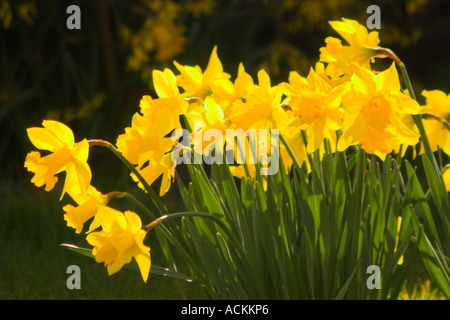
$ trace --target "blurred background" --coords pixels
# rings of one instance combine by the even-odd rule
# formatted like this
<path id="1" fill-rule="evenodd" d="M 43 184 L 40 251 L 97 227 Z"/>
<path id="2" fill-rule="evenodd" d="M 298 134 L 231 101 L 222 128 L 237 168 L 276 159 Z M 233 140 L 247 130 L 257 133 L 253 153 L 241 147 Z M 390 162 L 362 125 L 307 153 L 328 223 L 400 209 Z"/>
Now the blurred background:
<path id="1" fill-rule="evenodd" d="M 368 5 L 377 4 L 381 10 L 380 46 L 391 48 L 407 66 L 417 96 L 422 104 L 421 90 L 438 89 L 450 93 L 450 0 L 365 1 L 331 0 L 192 0 L 181 1 L 161 0 L 40 1 L 34 0 L 0 0 L 0 299 L 164 299 L 195 298 L 190 295 L 191 284 L 151 274 L 148 285 L 143 283 L 138 273 L 125 269 L 110 278 L 103 266 L 59 246 L 64 241 L 82 245 L 84 239 L 65 226 L 62 207 L 66 202 L 60 204 L 58 188 L 48 193 L 30 184 L 32 175 L 23 168 L 26 154 L 35 149 L 28 140 L 25 128 L 39 126 L 44 119 L 59 120 L 72 128 L 77 141 L 86 138 L 100 138 L 114 143 L 125 127 L 130 125 L 132 115 L 138 111 L 140 98 L 147 93 L 155 97 L 151 76 L 152 70 L 170 68 L 177 73 L 172 61 L 205 68 L 214 45 L 218 45 L 218 54 L 226 72 L 235 78 L 239 63 L 243 62 L 247 72 L 255 78 L 259 69 L 263 68 L 270 74 L 273 84 L 287 80 L 289 71 L 294 70 L 305 76 L 319 58 L 319 49 L 327 36 L 339 37 L 327 22 L 345 17 L 365 23 L 369 16 L 366 12 Z M 92 184 L 105 193 L 114 190 L 130 190 L 139 192 L 130 180 L 127 169 L 107 150 L 92 148 L 89 160 L 93 173 Z M 69 290 L 66 286 L 66 269 L 71 263 L 81 267 L 81 290 Z M 81 29 L 68 30 L 66 8 L 74 3 L 81 8 Z M 177 211 L 179 198 L 175 185 L 163 199 L 170 210 Z M 164 263 L 156 248 L 151 254 L 154 264 Z M 116 206 L 133 209 L 130 203 L 117 201 Z"/>

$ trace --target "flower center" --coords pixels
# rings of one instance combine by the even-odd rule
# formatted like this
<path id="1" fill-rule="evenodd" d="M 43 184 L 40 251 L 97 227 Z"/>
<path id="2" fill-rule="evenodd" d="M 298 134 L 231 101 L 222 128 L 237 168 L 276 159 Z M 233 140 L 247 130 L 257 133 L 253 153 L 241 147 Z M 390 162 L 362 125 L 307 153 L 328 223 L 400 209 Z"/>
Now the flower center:
<path id="1" fill-rule="evenodd" d="M 379 131 L 382 131 L 390 124 L 391 120 L 392 110 L 390 105 L 388 101 L 384 98 L 380 96 L 375 96 L 366 103 L 362 108 L 362 112 L 366 118 L 368 124 L 375 129 Z"/>

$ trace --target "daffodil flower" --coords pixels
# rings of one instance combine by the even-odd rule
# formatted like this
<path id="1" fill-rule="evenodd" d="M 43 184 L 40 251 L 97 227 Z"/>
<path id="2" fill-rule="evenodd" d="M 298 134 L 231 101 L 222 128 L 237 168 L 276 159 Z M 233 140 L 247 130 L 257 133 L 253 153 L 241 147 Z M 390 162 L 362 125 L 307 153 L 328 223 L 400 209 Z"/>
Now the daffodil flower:
<path id="1" fill-rule="evenodd" d="M 308 141 L 307 148 L 307 153 L 312 153 L 321 147 L 323 151 L 324 139 L 328 139 L 331 143 L 332 147 L 336 145 L 336 131 L 342 129 L 342 121 L 341 123 L 342 112 L 340 107 L 342 95 L 348 90 L 348 82 L 334 88 L 311 68 L 309 75 L 306 79 L 294 72 L 290 74 L 289 83 L 284 84 L 287 97 L 286 102 L 292 111 L 293 115 L 297 117 L 299 121 L 299 128 L 306 131 Z"/>
<path id="2" fill-rule="evenodd" d="M 159 105 L 149 109 L 154 110 L 160 108 L 169 108 L 173 113 L 175 117 L 181 114 L 185 114 L 188 104 L 185 99 L 179 91 L 177 82 L 176 77 L 171 70 L 166 68 L 163 72 L 158 70 L 153 70 L 153 82 L 155 90 L 157 94 L 160 99 L 151 101 L 151 97 L 147 96 L 143 104 L 141 101 L 141 113 L 146 114 L 147 108 L 152 107 L 151 102 L 159 104 Z"/>
<path id="3" fill-rule="evenodd" d="M 78 143 L 75 143 L 73 133 L 71 129 L 60 122 L 48 120 L 43 120 L 43 128 L 34 127 L 27 129 L 28 136 L 33 145 L 41 150 L 46 150 L 52 153 L 42 158 L 39 152 L 33 151 L 28 154 L 24 165 L 27 169 L 35 174 L 31 181 L 38 187 L 45 186 L 46 191 L 52 190 L 58 180 L 57 174 L 64 171 L 66 172 L 65 181 L 61 197 L 69 190 L 78 188 L 83 193 L 87 191 L 92 177 L 91 171 L 87 162 L 89 151 L 89 145 L 86 139 Z"/>
<path id="4" fill-rule="evenodd" d="M 271 81 L 269 75 L 263 70 L 258 71 L 258 85 L 248 92 L 248 94 L 245 98 L 245 100 L 234 104 L 230 113 L 230 119 L 236 128 L 247 130 L 251 128 L 256 130 L 261 129 L 280 129 L 286 127 L 289 122 L 289 116 L 286 111 L 284 111 L 280 105 L 283 92 L 282 91 L 280 86 L 271 86 Z"/>
<path id="5" fill-rule="evenodd" d="M 329 21 L 331 27 L 341 36 L 345 39 L 348 45 L 342 45 L 341 40 L 333 37 L 328 37 L 324 40 L 327 46 L 320 48 L 320 61 L 327 63 L 326 72 L 331 78 L 337 78 L 343 74 L 350 77 L 353 72 L 353 63 L 370 70 L 370 62 L 374 62 L 374 57 L 377 53 L 374 49 L 378 46 L 380 42 L 377 31 L 368 32 L 365 26 L 361 25 L 357 21 L 343 18 L 342 21 Z"/>
<path id="6" fill-rule="evenodd" d="M 98 207 L 101 206 L 105 206 L 109 202 L 109 198 L 104 195 L 100 192 L 93 186 L 89 186 L 87 193 L 81 193 L 74 190 L 69 190 L 68 193 L 71 197 L 79 206 L 75 207 L 73 205 L 69 204 L 63 207 L 63 209 L 66 213 L 63 218 L 67 221 L 67 226 L 74 228 L 76 233 L 81 233 L 85 222 L 92 218 L 96 215 Z M 88 231 L 92 231 L 99 226 L 98 218 L 93 220 Z"/>
<path id="7" fill-rule="evenodd" d="M 154 117 L 144 116 L 137 113 L 133 116 L 131 127 L 127 127 L 124 134 L 119 135 L 117 142 L 118 149 L 132 164 L 136 165 L 140 168 L 148 161 L 159 162 L 163 155 L 171 150 L 174 144 L 170 137 L 166 137 L 171 131 L 180 127 L 179 119 L 169 126 L 172 113 L 167 109 L 159 109 Z"/>
<path id="8" fill-rule="evenodd" d="M 388 153 L 399 150 L 401 144 L 408 145 L 415 145 L 418 141 L 419 135 L 413 128 L 409 128 L 406 123 L 411 119 L 411 115 L 419 114 L 421 108 L 416 101 L 401 92 L 397 71 L 393 62 L 390 68 L 376 75 L 364 68 L 357 68 L 351 79 L 352 89 L 343 96 L 342 101 L 345 111 L 343 122 L 343 133 L 338 143 L 338 150 L 342 151 L 352 144 L 359 144 L 368 153 L 378 155 L 383 161 Z"/>
<path id="9" fill-rule="evenodd" d="M 202 70 L 199 66 L 191 67 L 193 66 L 185 66 L 180 64 L 175 61 L 174 63 L 176 67 L 180 72 L 177 78 L 179 84 L 184 90 L 184 96 L 189 98 L 194 97 L 202 99 L 214 92 L 217 86 L 216 81 L 230 78 L 230 75 L 224 72 L 222 64 L 217 54 L 217 46 L 215 46 L 212 52 L 207 67 L 203 73 Z"/>
<path id="10" fill-rule="evenodd" d="M 102 227 L 102 230 L 89 233 L 86 239 L 93 247 L 92 253 L 95 257 L 96 262 L 105 264 L 109 275 L 115 274 L 126 264 L 131 262 L 133 257 L 138 265 L 144 282 L 147 282 L 148 277 L 151 265 L 150 248 L 143 243 L 146 233 L 142 228 L 142 223 L 140 218 L 136 213 L 129 211 L 121 212 L 106 206 L 100 206 L 97 213 L 97 217 Z"/>
<path id="11" fill-rule="evenodd" d="M 145 180 L 149 185 L 153 184 L 155 180 L 159 178 L 162 174 L 159 196 L 163 196 L 170 189 L 171 181 L 174 177 L 175 173 L 175 164 L 172 160 L 171 154 L 167 153 L 158 161 L 151 161 L 146 165 L 137 169 L 139 173 Z M 131 176 L 141 189 L 145 190 L 144 187 L 135 174 L 131 174 Z"/>
<path id="12" fill-rule="evenodd" d="M 450 123 L 450 95 L 445 94 L 443 91 L 437 90 L 428 91 L 424 90 L 421 94 L 426 98 L 426 102 L 423 111 L 434 116 L 434 118 L 429 118 L 423 119 L 424 126 L 432 151 L 436 151 L 439 147 L 448 155 L 450 155 L 450 132 L 438 119 L 442 119 Z"/>

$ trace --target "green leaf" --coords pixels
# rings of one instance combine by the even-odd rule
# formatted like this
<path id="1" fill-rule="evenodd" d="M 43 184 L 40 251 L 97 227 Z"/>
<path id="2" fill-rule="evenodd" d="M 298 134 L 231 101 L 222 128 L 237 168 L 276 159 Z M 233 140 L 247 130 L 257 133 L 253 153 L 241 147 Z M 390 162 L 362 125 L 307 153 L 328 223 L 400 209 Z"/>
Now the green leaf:
<path id="1" fill-rule="evenodd" d="M 79 247 L 73 244 L 64 243 L 59 246 L 61 246 L 65 247 L 80 254 L 87 256 L 91 258 L 94 258 L 94 256 L 92 253 L 92 249 L 85 248 Z"/>

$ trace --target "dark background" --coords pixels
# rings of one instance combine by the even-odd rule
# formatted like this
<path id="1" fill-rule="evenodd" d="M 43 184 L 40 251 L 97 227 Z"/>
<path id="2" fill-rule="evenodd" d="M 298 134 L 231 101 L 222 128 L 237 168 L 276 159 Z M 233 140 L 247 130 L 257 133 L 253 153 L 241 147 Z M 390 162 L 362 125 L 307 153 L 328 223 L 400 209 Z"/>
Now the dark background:
<path id="1" fill-rule="evenodd" d="M 130 123 L 132 115 L 138 110 L 140 98 L 147 93 L 155 97 L 150 76 L 153 69 L 171 68 L 176 74 L 173 59 L 182 64 L 199 65 L 204 71 L 212 48 L 216 45 L 225 71 L 235 78 L 239 63 L 243 62 L 247 72 L 255 78 L 259 69 L 263 68 L 270 74 L 273 84 L 287 80 L 289 71 L 294 70 L 305 76 L 319 58 L 319 49 L 327 36 L 339 37 L 327 22 L 347 17 L 365 24 L 369 15 L 365 12 L 369 5 L 377 4 L 381 10 L 380 46 L 391 48 L 407 66 L 419 102 L 423 103 L 422 90 L 438 89 L 450 93 L 450 0 L 369 1 L 219 0 L 175 1 L 46 1 L 0 0 L 0 299 L 67 299 L 138 298 L 165 299 L 189 297 L 189 284 L 152 275 L 149 284 L 144 285 L 136 272 L 124 270 L 109 278 L 104 267 L 59 246 L 62 242 L 82 243 L 83 239 L 65 226 L 58 188 L 47 194 L 30 183 L 32 175 L 23 168 L 26 154 L 34 149 L 26 134 L 26 128 L 40 125 L 45 118 L 64 122 L 72 128 L 77 141 L 85 138 L 99 138 L 114 142 Z M 134 189 L 125 167 L 106 150 L 92 148 L 89 161 L 93 172 L 93 184 L 103 192 Z M 82 269 L 82 290 L 71 291 L 66 288 L 66 267 L 77 263 Z M 81 30 L 68 30 L 66 8 L 73 3 L 81 8 Z M 179 199 L 174 185 L 164 199 L 170 209 L 177 210 Z M 155 37 L 155 26 L 162 27 L 174 36 L 162 45 Z M 145 61 L 129 63 L 138 51 Z M 152 250 L 152 260 L 158 262 L 158 250 Z M 387 62 L 381 60 L 377 66 L 384 67 Z M 128 208 L 130 203 L 116 203 Z M 163 55 L 163 48 L 172 50 Z"/>

